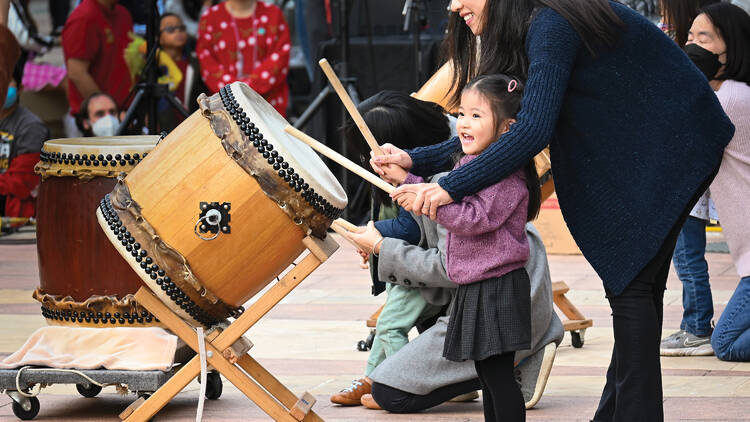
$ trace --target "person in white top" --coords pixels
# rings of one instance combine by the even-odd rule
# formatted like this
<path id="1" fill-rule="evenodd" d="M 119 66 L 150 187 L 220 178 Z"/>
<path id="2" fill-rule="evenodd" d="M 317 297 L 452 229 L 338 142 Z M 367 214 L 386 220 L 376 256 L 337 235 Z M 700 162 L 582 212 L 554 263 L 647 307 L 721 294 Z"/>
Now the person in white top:
<path id="1" fill-rule="evenodd" d="M 750 15 L 741 8 L 729 3 L 721 2 L 703 8 L 691 27 L 687 42 L 707 50 L 709 54 L 703 54 L 704 62 L 717 67 L 717 75 L 708 82 L 715 91 L 724 110 L 735 126 L 735 134 L 725 150 L 720 168 L 710 188 L 729 249 L 740 278 L 737 288 L 722 314 L 712 334 L 711 341 L 716 356 L 721 360 L 750 361 L 750 225 L 746 224 L 750 204 L 750 156 Z"/>

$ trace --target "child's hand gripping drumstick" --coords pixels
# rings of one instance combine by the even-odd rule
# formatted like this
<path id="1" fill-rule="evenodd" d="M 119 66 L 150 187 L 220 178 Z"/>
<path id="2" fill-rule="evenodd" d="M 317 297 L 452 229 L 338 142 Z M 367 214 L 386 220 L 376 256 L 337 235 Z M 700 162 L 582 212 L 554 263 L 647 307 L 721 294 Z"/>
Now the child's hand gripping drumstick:
<path id="1" fill-rule="evenodd" d="M 339 218 L 332 223 L 331 227 L 335 232 L 339 234 L 357 248 L 357 252 L 360 257 L 360 266 L 363 270 L 369 268 L 368 258 L 370 253 L 377 247 L 379 252 L 379 245 L 383 238 L 371 222 L 365 227 L 359 227 L 343 219 Z M 369 242 L 363 239 L 371 239 Z M 369 243 L 373 243 L 372 247 Z"/>

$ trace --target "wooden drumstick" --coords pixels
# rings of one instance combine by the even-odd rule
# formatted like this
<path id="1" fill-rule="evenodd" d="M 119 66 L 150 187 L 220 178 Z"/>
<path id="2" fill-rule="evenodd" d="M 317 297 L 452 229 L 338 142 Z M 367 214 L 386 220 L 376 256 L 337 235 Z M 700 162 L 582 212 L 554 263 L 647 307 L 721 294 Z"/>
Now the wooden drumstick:
<path id="1" fill-rule="evenodd" d="M 349 234 L 351 231 L 347 229 L 344 225 L 338 223 L 335 219 L 331 225 L 331 229 L 335 231 L 336 233 L 340 235 L 356 248 L 359 249 L 359 246 L 353 241 L 349 238 Z M 343 220 L 347 225 L 352 223 L 347 222 Z"/>
<path id="2" fill-rule="evenodd" d="M 359 227 L 342 218 L 337 218 L 333 223 L 337 224 L 347 230 L 347 231 L 354 232 L 358 231 Z"/>
<path id="3" fill-rule="evenodd" d="M 288 124 L 284 129 L 286 132 L 303 142 L 315 150 L 361 177 L 372 184 L 390 194 L 396 189 L 394 187 L 370 172 L 323 144 L 313 138 Z"/>
<path id="4" fill-rule="evenodd" d="M 325 58 L 319 61 L 319 64 L 347 110 L 375 155 L 384 155 L 383 151 L 380 149 L 379 145 L 353 102 L 330 65 Z"/>

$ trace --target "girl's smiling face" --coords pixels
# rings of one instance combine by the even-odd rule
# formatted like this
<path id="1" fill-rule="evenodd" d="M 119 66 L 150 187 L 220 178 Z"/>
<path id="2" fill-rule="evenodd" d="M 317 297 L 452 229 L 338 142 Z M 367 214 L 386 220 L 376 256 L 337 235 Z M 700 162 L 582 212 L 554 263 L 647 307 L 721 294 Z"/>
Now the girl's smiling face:
<path id="1" fill-rule="evenodd" d="M 484 96 L 474 89 L 469 89 L 462 92 L 457 123 L 457 129 L 464 153 L 470 155 L 475 155 L 480 153 L 496 139 L 494 116 L 491 109 L 490 104 Z"/>
<path id="2" fill-rule="evenodd" d="M 515 119 L 505 119 L 500 124 L 496 124 L 495 117 L 490 102 L 477 89 L 468 89 L 463 92 L 461 96 L 461 103 L 459 107 L 457 126 L 457 130 L 461 143 L 463 152 L 468 155 L 476 155 L 482 152 L 491 144 L 499 138 L 499 136 L 508 131 L 511 124 L 515 123 Z"/>
<path id="3" fill-rule="evenodd" d="M 451 0 L 450 9 L 453 12 L 458 13 L 468 26 L 474 35 L 480 35 L 484 26 L 483 21 L 484 16 L 483 16 L 487 0 Z"/>

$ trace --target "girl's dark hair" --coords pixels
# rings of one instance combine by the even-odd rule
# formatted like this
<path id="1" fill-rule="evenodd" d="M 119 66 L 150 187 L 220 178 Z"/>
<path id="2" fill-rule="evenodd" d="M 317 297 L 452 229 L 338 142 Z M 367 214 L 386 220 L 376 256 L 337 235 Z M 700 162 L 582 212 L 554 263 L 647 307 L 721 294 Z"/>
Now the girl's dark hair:
<path id="1" fill-rule="evenodd" d="M 180 21 L 184 23 L 182 17 L 176 14 L 171 12 L 166 12 L 168 13 L 164 13 L 159 16 L 159 25 L 161 25 L 162 20 L 168 17 L 175 17 L 179 19 Z"/>
<path id="2" fill-rule="evenodd" d="M 517 114 L 520 109 L 524 86 L 518 79 L 502 74 L 494 74 L 492 75 L 483 75 L 473 79 L 465 86 L 464 92 L 472 90 L 477 92 L 489 102 L 492 111 L 495 132 L 499 138 L 503 123 L 508 119 L 515 119 Z M 541 192 L 540 183 L 534 159 L 532 158 L 524 167 L 524 174 L 529 196 L 527 216 L 527 222 L 537 218 L 541 204 Z"/>
<path id="3" fill-rule="evenodd" d="M 611 46 L 616 42 L 623 23 L 606 0 L 487 0 L 483 13 L 480 60 L 476 56 L 477 44 L 476 37 L 458 14 L 453 12 L 450 15 L 444 51 L 446 58 L 454 64 L 455 70 L 452 81 L 452 87 L 456 88 L 449 104 L 450 108 L 456 107 L 460 101 L 460 93 L 468 81 L 475 75 L 498 73 L 516 75 L 525 81 L 528 69 L 528 60 L 525 49 L 525 39 L 532 16 L 537 7 L 549 7 L 565 18 L 579 35 L 587 49 L 593 54 L 600 50 Z"/>
<path id="4" fill-rule="evenodd" d="M 719 0 L 660 0 L 659 4 L 663 23 L 671 27 L 675 35 L 675 41 L 681 48 L 686 44 L 689 30 L 695 17 L 699 14 L 698 10 L 703 7 L 721 1 Z"/>
<path id="5" fill-rule="evenodd" d="M 380 144 L 391 143 L 403 149 L 409 149 L 417 147 L 431 145 L 448 139 L 451 134 L 450 126 L 442 108 L 437 104 L 416 99 L 407 94 L 395 91 L 383 91 L 365 100 L 359 104 L 358 109 L 369 129 Z M 370 148 L 356 125 L 351 119 L 348 119 L 343 128 L 344 137 L 365 167 L 369 169 Z M 390 204 L 390 196 L 377 189 L 375 195 L 379 203 Z"/>
<path id="6" fill-rule="evenodd" d="M 750 15 L 740 7 L 726 2 L 721 2 L 701 8 L 700 13 L 705 14 L 715 27 L 718 34 L 725 42 L 727 56 L 725 68 L 715 79 L 722 80 L 736 80 L 750 85 Z"/>

